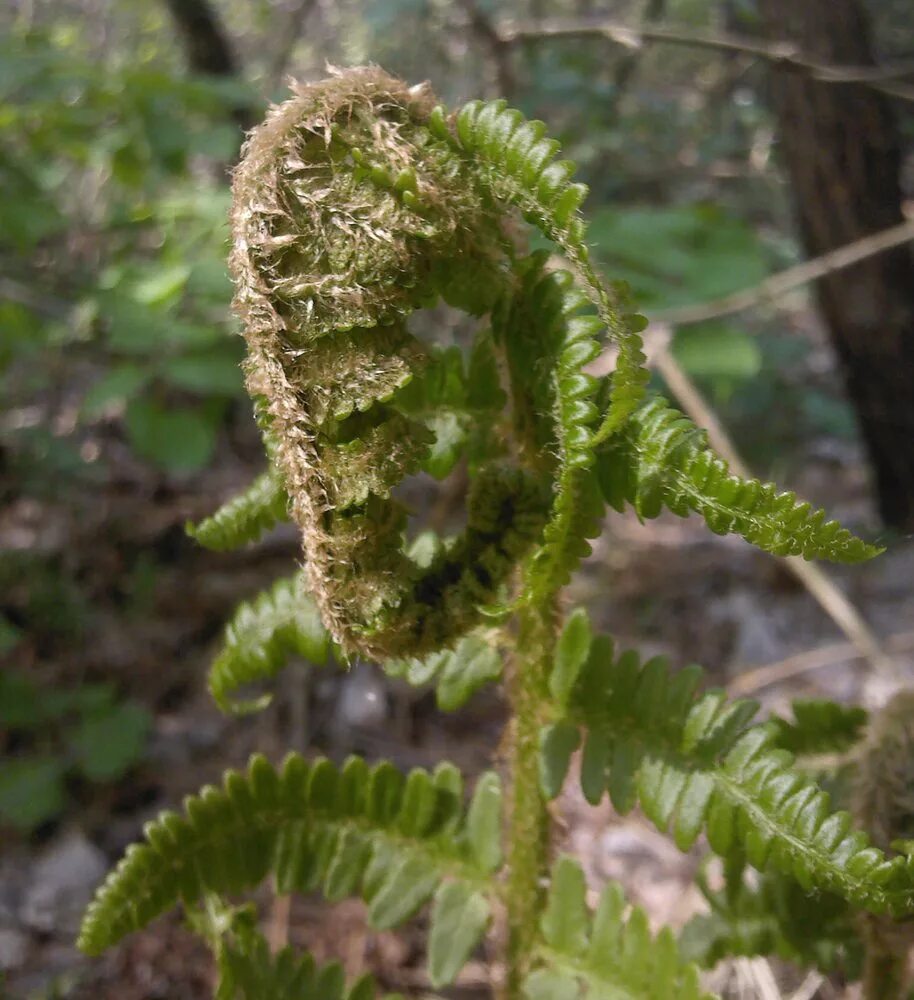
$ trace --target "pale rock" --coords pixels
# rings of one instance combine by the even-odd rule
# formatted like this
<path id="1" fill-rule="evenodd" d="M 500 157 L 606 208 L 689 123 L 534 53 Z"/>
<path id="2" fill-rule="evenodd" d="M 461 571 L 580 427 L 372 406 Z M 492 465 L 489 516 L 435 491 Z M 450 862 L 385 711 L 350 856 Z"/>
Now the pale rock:
<path id="1" fill-rule="evenodd" d="M 14 928 L 0 928 L 0 970 L 9 972 L 21 967 L 24 963 L 28 952 L 29 938 L 25 933 Z"/>
<path id="2" fill-rule="evenodd" d="M 35 930 L 69 936 L 77 931 L 82 914 L 95 889 L 106 873 L 108 866 L 105 855 L 80 832 L 72 831 L 48 847 L 32 868 L 29 885 L 24 896 L 20 916 L 22 923 Z"/>

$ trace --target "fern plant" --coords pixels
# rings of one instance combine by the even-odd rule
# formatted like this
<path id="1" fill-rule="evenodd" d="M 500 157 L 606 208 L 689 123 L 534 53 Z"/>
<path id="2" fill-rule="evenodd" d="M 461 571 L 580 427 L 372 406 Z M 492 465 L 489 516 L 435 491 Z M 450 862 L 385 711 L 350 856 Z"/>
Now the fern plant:
<path id="1" fill-rule="evenodd" d="M 429 906 L 428 975 L 434 989 L 446 988 L 488 934 L 504 971 L 492 989 L 506 999 L 705 997 L 694 958 L 710 963 L 729 951 L 774 952 L 823 962 L 860 941 L 852 915 L 866 912 L 884 960 L 891 928 L 914 911 L 914 857 L 868 838 L 800 765 L 805 753 L 858 740 L 863 718 L 831 705 L 799 707 L 794 721 L 756 723 L 756 705 L 703 688 L 701 673 L 617 650 L 608 636 L 594 635 L 584 611 L 565 612 L 559 594 L 600 530 L 607 504 L 653 518 L 663 506 L 772 552 L 855 562 L 878 551 L 790 494 L 733 476 L 698 429 L 661 399 L 647 398 L 640 336 L 646 321 L 631 311 L 626 288 L 604 282 L 590 260 L 580 206 L 586 192 L 543 128 L 496 100 L 447 113 L 424 86 L 409 87 L 374 68 L 361 68 L 295 90 L 250 137 L 234 181 L 232 272 L 248 350 L 246 377 L 265 439 L 269 470 L 191 534 L 218 550 L 250 542 L 282 518 L 294 519 L 303 537 L 303 569 L 236 611 L 210 673 L 211 693 L 230 712 L 261 708 L 267 696 L 245 697 L 250 684 L 266 685 L 292 653 L 342 671 L 359 656 L 414 684 L 435 684 L 440 708 L 453 710 L 483 684 L 503 683 L 511 714 L 499 769 L 479 777 L 467 801 L 457 768 L 444 762 L 431 773 L 351 758 L 341 765 L 293 754 L 277 767 L 261 757 L 153 822 L 100 889 L 84 920 L 79 945 L 95 955 L 179 903 L 213 946 L 220 974 L 219 999 L 374 997 L 369 977 L 347 985 L 338 966 L 318 969 L 306 954 L 270 953 L 249 907 L 233 908 L 227 900 L 271 879 L 278 893 L 321 891 L 330 902 L 359 894 L 374 928 L 392 928 Z M 579 865 L 555 854 L 554 805 L 579 747 L 582 793 L 594 804 L 607 794 L 620 813 L 637 806 L 685 851 L 702 835 L 732 879 L 705 927 L 691 927 L 681 945 L 669 929 L 652 936 L 645 916 L 611 883 L 592 906 Z M 402 479 L 423 471 L 443 479 L 460 462 L 467 472 L 466 527 L 458 537 L 410 536 L 409 512 L 395 492 Z M 442 300 L 479 321 L 466 350 L 425 344 L 408 325 L 410 316 Z M 826 900 L 805 927 L 786 926 L 790 898 Z M 598 379 L 587 368 L 608 340 L 618 349 L 615 371 Z M 527 252 L 522 220 L 552 243 L 553 253 Z M 902 996 L 884 975 L 870 997 Z M 760 873 L 754 890 L 742 877 L 750 867 Z M 766 932 L 742 933 L 749 918 Z"/>

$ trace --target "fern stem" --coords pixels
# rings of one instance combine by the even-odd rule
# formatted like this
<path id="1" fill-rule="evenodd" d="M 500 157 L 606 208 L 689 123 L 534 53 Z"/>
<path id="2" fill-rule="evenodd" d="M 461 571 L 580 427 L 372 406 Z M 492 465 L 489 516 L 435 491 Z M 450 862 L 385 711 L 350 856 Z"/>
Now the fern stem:
<path id="1" fill-rule="evenodd" d="M 557 604 L 554 597 L 548 601 L 525 604 L 519 611 L 516 649 L 508 669 L 507 688 L 513 716 L 509 744 L 510 797 L 507 836 L 509 871 L 506 889 L 508 937 L 506 999 L 517 1000 L 522 996 L 521 984 L 528 970 L 539 931 L 539 919 L 544 903 L 543 885 L 549 861 L 550 819 L 539 778 L 539 736 L 548 699 L 547 679 L 552 662 L 557 633 Z"/>

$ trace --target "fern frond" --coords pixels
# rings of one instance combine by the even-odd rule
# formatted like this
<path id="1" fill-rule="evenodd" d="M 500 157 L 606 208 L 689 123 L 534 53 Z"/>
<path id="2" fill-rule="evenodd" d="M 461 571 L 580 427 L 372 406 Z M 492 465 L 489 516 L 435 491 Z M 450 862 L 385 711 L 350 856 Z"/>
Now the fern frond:
<path id="1" fill-rule="evenodd" d="M 280 671 L 290 655 L 298 655 L 316 665 L 325 665 L 331 652 L 331 643 L 313 599 L 306 593 L 303 579 L 301 573 L 280 580 L 253 600 L 239 605 L 225 629 L 222 646 L 209 670 L 208 683 L 211 694 L 222 710 L 241 714 L 265 707 L 271 698 L 268 694 L 252 700 L 232 700 L 234 693 L 245 685 L 270 679 Z"/>
<path id="2" fill-rule="evenodd" d="M 219 947 L 217 959 L 220 980 L 215 993 L 215 1000 L 375 1000 L 377 994 L 372 976 L 362 976 L 347 989 L 343 967 L 337 961 L 320 967 L 309 954 L 297 954 L 289 945 L 272 955 L 266 941 L 260 934 L 252 933 L 241 942 L 225 942 Z M 396 1000 L 391 995 L 384 1000 Z"/>
<path id="3" fill-rule="evenodd" d="M 708 447 L 705 433 L 661 398 L 652 399 L 638 409 L 628 421 L 624 430 L 599 454 L 598 473 L 606 501 L 619 512 L 629 502 L 643 519 L 656 517 L 664 506 L 683 518 L 693 511 L 701 515 L 715 534 L 737 533 L 759 548 L 779 556 L 800 555 L 807 559 L 823 558 L 841 562 L 855 562 L 870 558 L 882 550 L 855 537 L 835 521 L 827 521 L 825 512 L 798 500 L 793 492 L 779 492 L 774 485 L 730 475 L 728 465 Z"/>
<path id="4" fill-rule="evenodd" d="M 642 317 L 625 316 L 612 292 L 598 276 L 585 241 L 586 227 L 579 210 L 588 189 L 583 185 L 570 182 L 576 168 L 570 161 L 556 159 L 560 147 L 556 141 L 546 138 L 543 122 L 526 120 L 518 110 L 509 108 L 503 100 L 487 102 L 473 101 L 463 107 L 456 116 L 456 137 L 460 148 L 472 157 L 473 164 L 483 175 L 496 196 L 515 205 L 562 249 L 574 266 L 609 335 L 620 349 L 608 410 L 596 437 L 602 441 L 614 434 L 641 400 L 648 379 L 640 334 L 645 324 Z M 442 138 L 451 138 L 442 114 L 433 116 L 429 126 Z"/>
<path id="5" fill-rule="evenodd" d="M 797 699 L 792 702 L 793 720 L 775 718 L 771 720 L 776 730 L 774 740 L 777 746 L 786 750 L 798 757 L 844 753 L 861 740 L 867 723 L 868 715 L 865 709 L 858 706 L 843 705 L 826 699 Z"/>
<path id="6" fill-rule="evenodd" d="M 387 662 L 382 665 L 387 675 L 404 679 L 413 686 L 434 685 L 438 707 L 445 711 L 452 711 L 462 706 L 480 687 L 501 677 L 502 661 L 497 650 L 480 635 L 472 634 L 461 639 L 453 649 L 434 653 L 422 659 L 413 659 Z"/>
<path id="7" fill-rule="evenodd" d="M 561 857 L 554 866 L 541 930 L 543 940 L 538 955 L 541 966 L 529 975 L 524 984 L 525 996 L 530 1000 L 567 1000 L 612 998 L 616 1000 L 712 1000 L 711 995 L 702 990 L 697 968 L 682 959 L 671 931 L 665 927 L 656 938 L 651 935 L 646 913 L 635 906 L 626 917 L 626 904 L 620 886 L 611 882 L 603 891 L 596 911 L 592 915 L 586 903 L 586 887 L 583 874 L 577 863 L 568 857 Z"/>
<path id="8" fill-rule="evenodd" d="M 625 314 L 624 294 L 601 281 L 590 258 L 578 209 L 586 189 L 570 182 L 573 166 L 555 159 L 556 144 L 502 103 L 467 105 L 449 124 L 427 90 L 411 88 L 373 68 L 361 68 L 296 90 L 252 135 L 235 176 L 233 210 L 235 303 L 248 345 L 248 389 L 266 401 L 276 461 L 289 487 L 317 605 L 332 636 L 344 651 L 379 660 L 439 652 L 480 626 L 541 538 L 543 545 L 524 582 L 525 596 L 535 601 L 561 586 L 599 528 L 602 503 L 592 470 L 595 442 L 617 431 L 642 397 L 646 378 L 639 334 L 644 319 Z M 467 533 L 442 562 L 418 571 L 405 552 L 406 511 L 393 487 L 421 469 L 443 478 L 465 451 L 473 485 L 470 493 L 486 511 L 499 511 L 497 530 Z M 489 316 L 493 332 L 478 335 L 467 377 L 460 351 L 425 347 L 407 328 L 408 316 L 441 299 L 471 316 Z M 506 233 L 518 209 L 564 252 L 574 275 L 547 275 L 542 254 L 520 258 Z M 620 351 L 600 430 L 595 380 L 582 370 L 599 353 L 597 334 L 607 329 Z M 357 219 L 341 224 L 340 205 L 359 205 Z M 508 361 L 512 393 L 510 404 L 500 380 Z M 533 433 L 511 442 L 510 426 Z M 522 468 L 513 465 L 512 444 L 521 452 Z"/>
<path id="9" fill-rule="evenodd" d="M 861 832 L 852 831 L 850 814 L 830 810 L 829 797 L 807 776 L 792 769 L 793 756 L 776 745 L 777 729 L 769 724 L 749 726 L 757 707 L 752 701 L 728 701 L 720 690 L 697 694 L 702 674 L 698 667 L 672 673 L 664 660 L 658 657 L 642 665 L 632 651 L 616 656 L 610 638 L 601 636 L 592 641 L 586 659 L 574 658 L 553 690 L 565 691 L 560 718 L 543 733 L 544 774 L 550 778 L 546 790 L 555 794 L 580 732 L 584 735 L 581 781 L 586 799 L 596 804 L 607 790 L 616 809 L 625 814 L 639 801 L 646 816 L 662 830 L 670 828 L 678 847 L 688 850 L 704 827 L 712 850 L 725 857 L 744 851 L 749 862 L 761 870 L 769 866 L 793 876 L 804 888 L 830 891 L 873 912 L 909 913 L 914 911 L 914 858 L 888 857 Z"/>
<path id="10" fill-rule="evenodd" d="M 477 507 L 501 511 L 500 524 L 483 538 L 471 528 L 448 560 L 419 573 L 405 553 L 406 507 L 391 491 L 404 477 L 424 469 L 443 476 L 458 458 L 466 437 L 493 422 L 491 408 L 468 407 L 466 419 L 442 393 L 436 377 L 448 367 L 407 330 L 407 316 L 442 299 L 473 316 L 489 313 L 514 286 L 514 254 L 504 234 L 504 211 L 451 147 L 433 138 L 429 129 L 430 93 L 407 86 L 374 68 L 361 68 L 300 88 L 252 134 L 235 175 L 233 209 L 235 303 L 248 345 L 248 388 L 266 400 L 278 463 L 289 486 L 316 603 L 333 638 L 345 651 L 378 660 L 425 654 L 448 647 L 476 626 L 542 531 L 542 510 L 528 520 L 530 500 L 543 501 L 511 468 L 485 480 L 472 469 Z M 424 392 L 439 404 L 415 420 L 408 407 Z M 510 520 L 514 514 L 533 532 L 526 536 Z M 342 206 L 358 204 L 351 220 Z"/>
<path id="11" fill-rule="evenodd" d="M 501 316 L 494 317 L 493 328 L 497 340 L 505 345 L 510 371 L 518 435 L 540 463 L 545 455 L 553 455 L 556 467 L 551 511 L 543 533 L 543 542 L 532 563 L 525 585 L 526 597 L 536 601 L 566 583 L 579 560 L 591 551 L 585 539 L 599 535 L 604 505 L 590 470 L 595 458 L 592 443 L 594 423 L 598 415 L 595 399 L 597 380 L 581 370 L 600 353 L 596 337 L 603 325 L 598 317 L 580 311 L 589 304 L 586 295 L 574 285 L 572 274 L 564 271 L 546 272 L 546 254 L 538 253 L 520 263 L 521 281 L 517 292 Z"/>
<path id="12" fill-rule="evenodd" d="M 279 471 L 272 466 L 268 471 L 257 477 L 247 489 L 221 506 L 215 513 L 196 524 L 189 522 L 185 525 L 186 533 L 207 548 L 218 551 L 235 549 L 257 540 L 278 524 L 289 519 L 287 494 Z"/>
<path id="13" fill-rule="evenodd" d="M 489 873 L 500 864 L 497 836 L 500 820 L 500 794 L 493 794 L 494 775 L 481 778 L 467 815 L 462 812 L 460 777 L 452 766 L 442 764 L 433 775 L 417 769 L 405 775 L 385 761 L 370 770 L 361 758 L 352 758 L 339 770 L 326 760 L 308 762 L 293 753 L 278 771 L 261 756 L 253 757 L 246 773 L 228 771 L 222 789 L 211 787 L 185 801 L 184 816 L 169 811 L 145 827 L 146 843 L 134 845 L 97 893 L 84 918 L 78 944 L 83 951 L 95 955 L 182 901 L 189 905 L 207 893 L 232 894 L 250 890 L 272 872 L 279 893 L 321 890 L 332 901 L 359 892 L 367 902 L 369 922 L 384 930 L 405 921 L 438 892 L 432 915 L 434 939 L 436 919 L 453 923 L 455 910 L 470 912 L 474 931 L 439 942 L 432 974 L 437 982 L 459 969 L 481 937 L 488 920 Z M 453 882 L 467 889 L 459 900 L 440 888 Z"/>
<path id="14" fill-rule="evenodd" d="M 814 966 L 824 973 L 840 971 L 850 980 L 858 978 L 862 962 L 862 941 L 850 905 L 843 899 L 831 893 L 809 893 L 791 879 L 774 871 L 758 876 L 758 886 L 752 887 L 744 881 L 716 892 L 702 886 L 711 912 L 692 917 L 680 936 L 680 949 L 684 956 L 708 968 L 729 957 L 773 956 L 805 966 Z"/>
<path id="15" fill-rule="evenodd" d="M 590 541 L 601 533 L 604 506 L 596 479 L 589 470 L 564 469 L 558 479 L 551 517 L 543 533 L 543 544 L 532 561 L 527 586 L 528 599 L 536 600 L 568 583 L 578 564 L 592 552 Z"/>

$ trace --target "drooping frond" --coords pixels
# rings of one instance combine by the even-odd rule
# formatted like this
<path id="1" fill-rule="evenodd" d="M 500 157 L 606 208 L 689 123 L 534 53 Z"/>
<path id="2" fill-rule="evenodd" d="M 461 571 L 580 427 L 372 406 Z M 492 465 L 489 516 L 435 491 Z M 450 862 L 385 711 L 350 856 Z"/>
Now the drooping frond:
<path id="1" fill-rule="evenodd" d="M 712 1000 L 711 995 L 702 990 L 697 968 L 682 959 L 672 933 L 667 927 L 653 938 L 645 912 L 636 906 L 626 915 L 626 904 L 620 886 L 610 882 L 603 891 L 596 911 L 591 913 L 586 902 L 586 887 L 583 874 L 577 863 L 568 857 L 561 857 L 553 869 L 546 909 L 542 921 L 542 943 L 538 955 L 540 966 L 527 977 L 523 989 L 528 1000 L 591 1000 Z"/>
<path id="2" fill-rule="evenodd" d="M 543 771 L 547 792 L 555 794 L 581 735 L 585 738 L 580 778 L 586 799 L 596 804 L 607 790 L 616 809 L 625 814 L 639 801 L 646 816 L 662 830 L 669 830 L 680 849 L 689 849 L 704 828 L 713 851 L 725 857 L 742 852 L 757 869 L 772 867 L 793 876 L 805 889 L 829 890 L 872 912 L 914 913 L 914 857 L 888 857 L 861 832 L 852 830 L 850 814 L 831 810 L 828 796 L 806 775 L 793 769 L 793 755 L 777 746 L 775 726 L 750 724 L 757 706 L 749 701 L 728 701 L 721 691 L 697 692 L 702 674 L 697 667 L 673 673 L 661 657 L 642 665 L 632 651 L 617 655 L 608 636 L 595 638 L 582 658 L 579 633 L 571 646 L 575 655 L 558 659 L 559 676 L 551 685 L 561 707 L 559 720 L 543 732 Z"/>
<path id="3" fill-rule="evenodd" d="M 465 704 L 472 694 L 487 683 L 498 679 L 501 675 L 502 660 L 497 650 L 483 636 L 471 634 L 461 639 L 453 649 L 434 653 L 423 659 L 414 659 L 386 662 L 383 667 L 388 676 L 401 677 L 414 686 L 434 685 L 438 707 L 445 711 L 453 711 Z"/>
<path id="4" fill-rule="evenodd" d="M 473 101 L 463 107 L 456 116 L 455 130 L 458 146 L 471 157 L 475 168 L 485 167 L 484 176 L 497 196 L 518 206 L 520 210 L 560 247 L 574 265 L 606 329 L 620 349 L 609 406 L 597 436 L 602 441 L 617 430 L 641 400 L 648 379 L 640 334 L 645 325 L 642 317 L 627 315 L 616 297 L 597 274 L 585 242 L 586 226 L 578 210 L 588 190 L 584 185 L 570 182 L 576 168 L 572 161 L 556 159 L 560 144 L 546 137 L 543 122 L 526 120 L 520 111 L 508 107 L 503 99 L 489 102 Z M 442 110 L 436 109 L 429 123 L 435 134 L 447 139 L 452 137 Z"/>
<path id="5" fill-rule="evenodd" d="M 185 528 L 187 534 L 206 547 L 218 551 L 235 549 L 257 540 L 279 523 L 289 519 L 287 495 L 280 473 L 272 466 L 268 471 L 257 477 L 247 489 L 221 506 L 215 513 L 196 524 L 188 522 Z"/>
<path id="6" fill-rule="evenodd" d="M 706 434 L 664 400 L 656 397 L 637 409 L 623 430 L 599 455 L 598 468 L 602 489 L 609 504 L 621 512 L 629 502 L 643 519 L 656 517 L 664 506 L 683 518 L 691 512 L 699 513 L 716 534 L 736 533 L 760 548 L 779 556 L 800 555 L 807 559 L 822 558 L 840 562 L 858 562 L 878 554 L 881 550 L 860 540 L 834 521 L 827 520 L 825 512 L 798 500 L 793 492 L 779 492 L 774 485 L 729 474 L 728 464 L 708 447 Z"/>
<path id="7" fill-rule="evenodd" d="M 786 750 L 798 757 L 840 753 L 844 753 L 861 740 L 868 718 L 867 711 L 858 706 L 843 705 L 826 699 L 797 699 L 792 702 L 793 720 L 776 718 L 771 721 L 776 728 L 774 739 L 777 746 Z"/>
<path id="8" fill-rule="evenodd" d="M 252 601 L 239 604 L 225 630 L 221 649 L 211 665 L 208 677 L 209 689 L 220 708 L 238 714 L 265 707 L 271 697 L 267 694 L 252 700 L 233 700 L 233 695 L 245 685 L 269 680 L 281 670 L 290 655 L 298 655 L 315 665 L 325 665 L 331 652 L 331 643 L 314 602 L 306 591 L 301 573 L 278 581 Z"/>
<path id="9" fill-rule="evenodd" d="M 351 758 L 340 770 L 324 759 L 309 763 L 293 753 L 277 772 L 262 756 L 254 756 L 246 773 L 228 771 L 222 789 L 211 787 L 185 801 L 184 815 L 167 812 L 145 827 L 146 843 L 134 845 L 97 893 L 84 918 L 78 944 L 83 951 L 95 955 L 182 901 L 189 905 L 208 893 L 233 894 L 252 889 L 272 872 L 279 893 L 321 891 L 332 901 L 358 892 L 368 902 L 368 919 L 375 928 L 390 928 L 406 920 L 434 896 L 431 931 L 436 958 L 430 970 L 437 984 L 456 973 L 481 938 L 488 920 L 488 875 L 501 863 L 498 842 L 500 799 L 494 774 L 481 779 L 467 815 L 463 815 L 460 775 L 450 765 L 441 765 L 433 775 L 417 769 L 405 775 L 386 762 L 369 769 L 361 758 Z M 448 927 L 462 920 L 466 916 L 463 933 L 443 936 L 437 921 Z M 462 894 L 443 888 L 453 883 L 465 887 Z"/>

